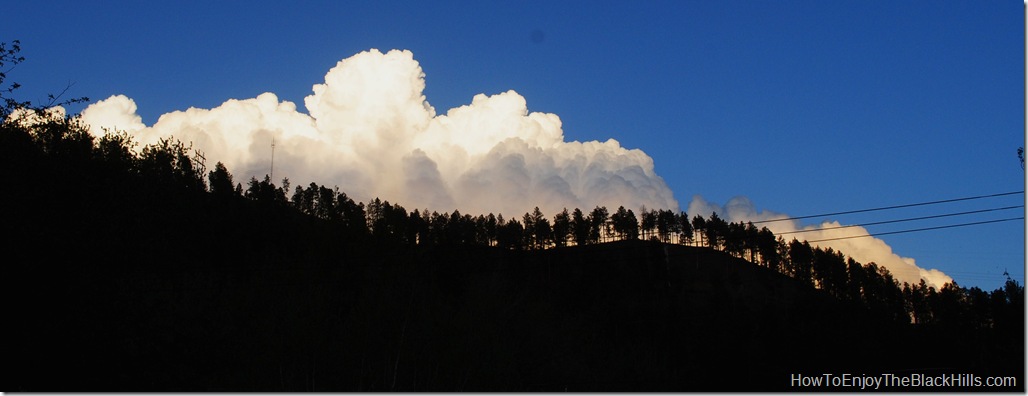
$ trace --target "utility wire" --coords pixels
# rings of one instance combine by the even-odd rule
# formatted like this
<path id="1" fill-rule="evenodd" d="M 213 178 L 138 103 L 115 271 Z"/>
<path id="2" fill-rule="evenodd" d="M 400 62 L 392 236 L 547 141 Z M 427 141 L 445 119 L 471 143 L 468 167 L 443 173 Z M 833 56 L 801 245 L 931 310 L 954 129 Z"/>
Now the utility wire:
<path id="1" fill-rule="evenodd" d="M 776 233 L 776 235 L 781 235 L 801 233 L 828 230 L 878 225 L 905 222 L 922 220 L 939 218 L 956 216 L 1006 210 L 1020 208 L 1024 208 L 1024 205 L 1011 206 L 971 211 L 944 214 L 928 216 L 901 219 L 873 222 L 858 224 L 821 228 L 800 230 Z"/>
<path id="2" fill-rule="evenodd" d="M 838 212 L 801 216 L 791 217 L 753 222 L 755 224 L 804 219 L 818 217 L 823 217 L 850 214 L 893 209 L 912 207 L 930 205 L 953 202 L 964 201 L 1004 196 L 1019 194 L 1023 194 L 1025 191 L 1018 191 L 995 194 L 984 195 L 969 197 L 951 199 L 925 202 L 874 208 Z"/>
<path id="3" fill-rule="evenodd" d="M 1026 219 L 1022 216 L 1020 217 L 1010 218 L 976 222 L 964 223 L 951 225 L 905 230 L 879 233 L 864 235 L 859 235 L 843 237 L 814 240 L 808 240 L 807 242 L 811 243 L 820 242 L 867 237 L 875 237 L 885 235 L 907 233 L 941 229 L 954 228 L 975 225 L 994 223 Z"/>

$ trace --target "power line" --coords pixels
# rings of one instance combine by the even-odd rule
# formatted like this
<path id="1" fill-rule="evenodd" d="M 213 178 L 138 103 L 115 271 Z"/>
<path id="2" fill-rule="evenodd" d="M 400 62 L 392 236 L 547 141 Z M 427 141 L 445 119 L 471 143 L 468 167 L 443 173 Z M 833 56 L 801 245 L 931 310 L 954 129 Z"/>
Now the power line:
<path id="1" fill-rule="evenodd" d="M 776 235 L 781 235 L 801 233 L 828 230 L 878 225 L 905 222 L 922 220 L 956 216 L 989 212 L 1021 208 L 1025 205 L 1010 206 L 971 211 L 960 212 L 910 218 L 882 221 L 832 227 L 801 230 L 777 233 Z"/>
<path id="2" fill-rule="evenodd" d="M 888 235 L 942 229 L 962 227 L 968 226 L 994 223 L 1018 220 L 1022 220 L 1026 218 L 1022 216 L 1020 217 L 1010 218 L 976 222 L 964 223 L 942 226 L 896 231 L 879 233 L 864 235 L 859 235 L 843 237 L 822 239 L 818 240 L 808 240 L 807 242 L 812 243 L 848 239 L 868 237 L 875 237 L 884 235 Z"/>
<path id="3" fill-rule="evenodd" d="M 801 216 L 791 217 L 753 222 L 755 224 L 804 219 L 818 217 L 823 217 L 868 212 L 920 206 L 932 205 L 937 204 L 980 199 L 1020 194 L 1024 194 L 1024 190 L 1018 191 L 995 194 L 984 195 L 951 199 L 916 203 L 882 207 L 856 210 Z"/>

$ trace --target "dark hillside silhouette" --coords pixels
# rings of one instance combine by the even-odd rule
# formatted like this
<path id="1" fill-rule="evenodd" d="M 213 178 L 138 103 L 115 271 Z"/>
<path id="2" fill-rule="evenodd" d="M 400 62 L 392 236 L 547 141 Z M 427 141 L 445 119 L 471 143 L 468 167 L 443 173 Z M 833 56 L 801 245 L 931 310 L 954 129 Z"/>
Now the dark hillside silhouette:
<path id="1" fill-rule="evenodd" d="M 202 156 L 185 143 L 170 140 L 136 150 L 123 132 L 94 139 L 74 117 L 51 117 L 35 124 L 9 118 L 18 102 L 6 107 L 0 127 L 0 178 L 7 186 L 0 199 L 3 230 L 10 330 L 6 351 L 13 363 L 6 389 L 20 391 L 734 391 L 789 390 L 790 374 L 851 373 L 1016 376 L 1016 386 L 1002 389 L 1024 391 L 1024 288 L 1014 280 L 991 292 L 975 288 L 898 284 L 886 269 L 796 240 L 787 241 L 751 224 L 728 223 L 713 212 L 708 218 L 663 210 L 594 208 L 565 210 L 550 218 L 537 208 L 521 217 L 413 210 L 379 198 L 358 203 L 338 189 L 316 184 L 277 186 L 269 176 L 240 183 L 222 163 L 207 169 Z"/>

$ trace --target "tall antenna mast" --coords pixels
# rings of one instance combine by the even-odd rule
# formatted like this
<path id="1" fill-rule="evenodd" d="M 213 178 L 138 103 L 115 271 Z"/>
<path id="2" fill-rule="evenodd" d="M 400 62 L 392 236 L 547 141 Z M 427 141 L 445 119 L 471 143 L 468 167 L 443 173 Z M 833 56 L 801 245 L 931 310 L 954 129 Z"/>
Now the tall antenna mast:
<path id="1" fill-rule="evenodd" d="M 275 141 L 273 137 L 273 140 L 271 144 L 271 150 L 272 148 L 271 155 L 271 168 L 269 178 L 274 181 L 273 171 L 274 167 L 274 155 Z"/>

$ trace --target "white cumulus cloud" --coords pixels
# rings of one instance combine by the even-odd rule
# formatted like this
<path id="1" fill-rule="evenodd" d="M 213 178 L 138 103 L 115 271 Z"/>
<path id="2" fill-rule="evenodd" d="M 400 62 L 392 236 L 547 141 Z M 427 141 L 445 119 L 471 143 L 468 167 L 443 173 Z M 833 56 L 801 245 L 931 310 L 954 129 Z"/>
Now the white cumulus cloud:
<path id="1" fill-rule="evenodd" d="M 287 177 L 297 186 L 314 182 L 339 188 L 350 196 L 366 202 L 377 197 L 406 206 L 409 210 L 426 208 L 442 212 L 495 213 L 515 218 L 537 206 L 550 216 L 566 207 L 587 210 L 595 206 L 678 209 L 678 203 L 661 177 L 654 172 L 653 159 L 640 150 L 623 148 L 616 140 L 578 142 L 565 141 L 560 118 L 555 114 L 529 112 L 526 99 L 513 90 L 492 95 L 478 94 L 467 104 L 438 115 L 424 95 L 425 75 L 410 51 L 393 50 L 386 53 L 371 49 L 338 62 L 304 100 L 307 114 L 269 92 L 250 99 L 231 99 L 212 109 L 191 108 L 164 114 L 150 127 L 143 123 L 133 99 L 118 94 L 88 106 L 80 115 L 95 135 L 103 135 L 103 127 L 127 131 L 142 145 L 155 143 L 162 138 L 176 138 L 204 152 L 208 162 L 223 161 L 239 182 L 245 183 L 251 176 L 260 179 L 271 172 L 273 143 L 275 180 Z M 951 279 L 940 271 L 919 268 L 913 259 L 897 256 L 883 240 L 870 237 L 817 243 L 838 250 L 864 263 L 875 262 L 889 269 L 899 281 L 913 283 L 923 278 L 937 288 Z M 757 221 L 789 216 L 757 210 L 746 198 L 735 198 L 722 207 L 696 196 L 690 204 L 687 212 L 706 216 L 715 211 L 730 221 Z M 814 240 L 867 233 L 865 229 L 819 230 L 838 223 L 804 227 L 817 230 L 802 234 L 800 239 Z M 766 224 L 775 233 L 804 229 L 794 220 Z"/>
<path id="2" fill-rule="evenodd" d="M 598 205 L 678 209 L 678 204 L 668 186 L 654 171 L 652 158 L 639 150 L 628 150 L 615 141 L 566 142 L 558 115 L 528 111 L 526 99 L 514 91 L 475 96 L 470 103 L 438 115 L 424 96 L 425 75 L 410 51 L 393 50 L 385 53 L 373 49 L 340 61 L 304 101 L 308 113 L 300 112 L 294 104 L 267 92 L 251 99 L 231 99 L 212 109 L 191 108 L 162 115 L 154 125 L 144 126 L 132 99 L 119 94 L 88 106 L 81 115 L 94 134 L 101 135 L 104 127 L 128 131 L 142 146 L 172 136 L 204 152 L 209 162 L 223 161 L 241 182 L 270 173 L 274 141 L 274 179 L 289 178 L 294 184 L 314 182 L 338 187 L 354 198 L 366 201 L 377 197 L 399 203 L 411 210 L 422 207 L 443 212 L 458 209 L 465 213 L 503 213 L 506 217 L 519 216 L 537 206 L 550 215 L 566 207 L 588 209 Z"/>

